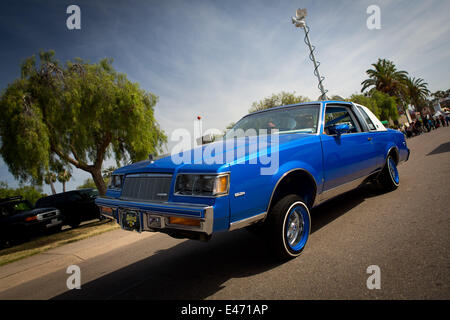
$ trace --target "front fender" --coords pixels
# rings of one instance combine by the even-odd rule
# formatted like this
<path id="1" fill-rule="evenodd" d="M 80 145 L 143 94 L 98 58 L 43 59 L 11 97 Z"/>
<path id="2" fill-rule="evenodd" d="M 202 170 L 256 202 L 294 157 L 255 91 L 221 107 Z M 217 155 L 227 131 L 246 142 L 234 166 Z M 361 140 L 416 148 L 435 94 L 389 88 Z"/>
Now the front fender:
<path id="1" fill-rule="evenodd" d="M 321 194 L 322 190 L 323 172 L 322 168 L 316 168 L 309 164 L 305 162 L 296 160 L 297 161 L 291 161 L 286 163 L 281 166 L 276 173 L 272 176 L 271 183 L 272 189 L 272 193 L 275 191 L 276 187 L 282 179 L 284 177 L 291 172 L 298 170 L 304 171 L 312 177 L 316 186 L 316 192 Z"/>

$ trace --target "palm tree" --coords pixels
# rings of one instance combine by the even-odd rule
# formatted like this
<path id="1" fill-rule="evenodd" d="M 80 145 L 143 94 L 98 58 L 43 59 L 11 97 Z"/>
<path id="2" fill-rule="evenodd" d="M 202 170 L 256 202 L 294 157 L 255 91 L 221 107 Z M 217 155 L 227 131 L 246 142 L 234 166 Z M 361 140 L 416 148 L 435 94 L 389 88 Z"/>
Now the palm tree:
<path id="1" fill-rule="evenodd" d="M 403 93 L 405 89 L 405 82 L 407 78 L 408 73 L 405 71 L 401 71 L 397 70 L 393 62 L 385 59 L 378 59 L 378 63 L 372 64 L 373 69 L 369 69 L 365 72 L 369 75 L 369 78 L 365 80 L 361 83 L 362 86 L 361 93 L 370 87 L 379 91 L 386 93 L 391 96 L 395 96 L 401 98 Z"/>
<path id="2" fill-rule="evenodd" d="M 50 185 L 51 187 L 52 194 L 56 194 L 56 189 L 55 191 L 54 183 L 55 183 L 57 179 L 57 175 L 55 173 L 51 172 L 47 172 L 44 177 L 44 179 L 45 183 Z"/>
<path id="3" fill-rule="evenodd" d="M 71 173 L 67 170 L 62 170 L 64 171 L 59 172 L 57 176 L 57 180 L 61 183 L 62 183 L 63 187 L 63 192 L 66 192 L 66 182 L 68 182 L 69 181 L 71 177 Z"/>
<path id="4" fill-rule="evenodd" d="M 112 173 L 118 168 L 114 166 L 109 166 L 109 167 L 103 170 L 103 179 L 107 185 L 109 184 Z"/>
<path id="5" fill-rule="evenodd" d="M 411 104 L 417 109 L 415 110 L 421 111 L 424 106 L 424 102 L 430 94 L 430 90 L 428 88 L 428 83 L 424 82 L 424 80 L 420 78 L 411 78 L 407 77 L 406 82 L 407 93 L 410 99 Z"/>
<path id="6" fill-rule="evenodd" d="M 439 90 L 431 94 L 434 98 L 436 100 L 440 100 L 446 98 L 450 96 L 450 88 L 449 90 L 443 91 L 444 90 Z"/>
<path id="7" fill-rule="evenodd" d="M 103 170 L 103 178 L 104 180 L 109 179 L 109 178 L 113 172 L 118 168 L 114 166 L 111 166 Z"/>

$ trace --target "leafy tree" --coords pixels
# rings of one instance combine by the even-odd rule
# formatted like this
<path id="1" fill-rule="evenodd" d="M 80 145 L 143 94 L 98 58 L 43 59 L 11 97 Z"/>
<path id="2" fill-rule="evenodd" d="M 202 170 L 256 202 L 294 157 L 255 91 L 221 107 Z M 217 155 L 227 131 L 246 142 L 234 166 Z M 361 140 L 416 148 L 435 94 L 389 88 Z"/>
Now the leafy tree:
<path id="1" fill-rule="evenodd" d="M 56 190 L 55 189 L 54 184 L 57 180 L 57 175 L 53 172 L 46 172 L 44 176 L 44 180 L 46 184 L 50 185 L 52 193 L 52 194 L 56 194 Z"/>
<path id="2" fill-rule="evenodd" d="M 277 94 L 273 94 L 269 97 L 264 98 L 263 100 L 257 101 L 252 103 L 252 107 L 249 109 L 249 113 L 251 113 L 271 108 L 279 106 L 292 104 L 305 102 L 309 102 L 310 99 L 304 96 L 299 95 L 295 95 L 295 92 L 291 93 L 283 91 Z"/>
<path id="3" fill-rule="evenodd" d="M 109 179 L 109 178 L 113 172 L 118 168 L 114 166 L 109 166 L 109 167 L 103 170 L 103 178 L 105 179 Z"/>
<path id="4" fill-rule="evenodd" d="M 405 88 L 405 82 L 407 78 L 407 72 L 397 70 L 393 62 L 385 59 L 378 59 L 377 63 L 373 64 L 372 63 L 373 69 L 369 69 L 365 72 L 368 74 L 369 78 L 365 80 L 361 83 L 363 87 L 362 86 L 361 92 L 363 92 L 367 89 L 371 88 L 385 93 L 391 96 L 401 97 L 404 92 Z"/>
<path id="5" fill-rule="evenodd" d="M 67 62 L 63 65 L 54 58 L 54 51 L 40 52 L 38 64 L 34 55 L 23 62 L 21 69 L 21 77 L 10 84 L 2 94 L 0 100 L 0 134 L 2 141 L 0 153 L 12 174 L 21 181 L 31 180 L 36 183 L 42 183 L 44 174 L 55 164 L 65 167 L 72 165 L 91 174 L 100 194 L 106 193 L 106 186 L 102 176 L 102 165 L 105 159 L 114 157 L 118 165 L 122 161 L 137 161 L 147 158 L 148 154 L 160 152 L 167 138 L 154 118 L 154 107 L 158 101 L 155 95 L 140 88 L 139 84 L 129 81 L 125 74 L 116 72 L 112 65 L 112 59 L 104 59 L 97 63 L 89 63 L 81 59 Z"/>
<path id="6" fill-rule="evenodd" d="M 331 96 L 330 100 L 334 100 L 343 101 L 345 100 L 342 96 L 338 95 L 335 95 Z"/>
<path id="7" fill-rule="evenodd" d="M 348 99 L 348 100 L 364 106 L 370 109 L 378 119 L 381 115 L 381 111 L 377 105 L 377 103 L 375 99 L 368 95 L 354 94 Z"/>
<path id="8" fill-rule="evenodd" d="M 227 124 L 226 131 L 232 128 L 236 123 L 237 122 L 231 122 L 228 126 Z"/>
<path id="9" fill-rule="evenodd" d="M 79 185 L 77 188 L 77 189 L 94 188 L 94 189 L 97 188 L 97 187 L 93 179 L 91 178 L 86 179 L 83 183 L 84 184 Z M 106 184 L 106 181 L 105 182 Z"/>
<path id="10" fill-rule="evenodd" d="M 388 95 L 388 94 L 376 90 L 372 92 L 371 97 L 375 102 L 377 107 L 380 111 L 379 118 L 381 120 L 387 120 L 391 119 L 395 122 L 398 120 L 399 116 L 397 108 L 397 103 L 395 98 Z"/>
<path id="11" fill-rule="evenodd" d="M 434 98 L 434 99 L 438 99 L 438 100 L 450 97 L 450 89 L 449 89 L 445 91 L 441 90 L 439 90 L 431 94 Z"/>
<path id="12" fill-rule="evenodd" d="M 60 172 L 59 172 L 57 176 L 57 180 L 61 183 L 62 183 L 63 187 L 63 192 L 66 192 L 66 183 L 70 180 L 72 176 L 69 170 L 65 170 Z"/>
<path id="13" fill-rule="evenodd" d="M 46 196 L 46 194 L 42 192 L 42 189 L 38 187 L 34 186 L 21 186 L 18 188 L 9 188 L 6 182 L 0 182 L 0 198 L 4 198 L 16 196 L 20 195 L 21 196 L 32 204 L 34 205 L 37 200 L 42 197 Z"/>
<path id="14" fill-rule="evenodd" d="M 428 85 L 423 79 L 419 78 L 407 78 L 406 82 L 407 92 L 410 99 L 411 104 L 415 107 L 416 110 L 421 111 L 426 104 L 426 100 L 430 93 L 429 88 L 428 90 Z"/>

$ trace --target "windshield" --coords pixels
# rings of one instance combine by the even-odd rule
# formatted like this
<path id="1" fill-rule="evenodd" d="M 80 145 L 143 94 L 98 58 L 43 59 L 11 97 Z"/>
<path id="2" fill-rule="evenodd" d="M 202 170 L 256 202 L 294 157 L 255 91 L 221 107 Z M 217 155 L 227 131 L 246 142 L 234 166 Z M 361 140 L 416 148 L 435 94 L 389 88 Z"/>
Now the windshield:
<path id="1" fill-rule="evenodd" d="M 0 207 L 0 211 L 2 216 L 6 216 L 12 214 L 20 213 L 24 211 L 28 211 L 34 208 L 32 206 L 27 200 L 23 200 L 21 201 L 17 201 L 9 203 L 6 204 Z"/>
<path id="2" fill-rule="evenodd" d="M 266 134 L 273 130 L 278 130 L 278 133 L 308 133 L 312 134 L 317 133 L 317 128 L 319 113 L 319 105 L 305 105 L 303 106 L 292 107 L 266 111 L 249 115 L 243 118 L 238 122 L 225 134 L 224 139 L 230 139 L 228 138 Z"/>

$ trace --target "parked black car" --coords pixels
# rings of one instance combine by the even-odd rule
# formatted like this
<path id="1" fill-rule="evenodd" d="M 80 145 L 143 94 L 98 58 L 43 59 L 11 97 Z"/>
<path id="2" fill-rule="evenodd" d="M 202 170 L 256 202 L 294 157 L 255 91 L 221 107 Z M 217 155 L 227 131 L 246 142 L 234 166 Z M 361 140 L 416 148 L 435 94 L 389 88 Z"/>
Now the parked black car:
<path id="1" fill-rule="evenodd" d="M 23 199 L 22 196 L 9 197 L 11 198 L 0 199 L 0 245 L 3 246 L 4 244 L 18 241 L 26 239 L 32 236 L 37 235 L 43 232 L 52 231 L 59 231 L 62 226 L 62 217 L 59 210 L 54 207 L 48 206 L 37 208 L 33 208 L 32 204 L 28 201 Z"/>
<path id="2" fill-rule="evenodd" d="M 56 194 L 41 198 L 36 203 L 36 207 L 41 208 L 48 207 L 50 206 L 59 209 L 63 217 L 63 222 L 73 227 L 77 227 L 81 222 L 97 218 L 101 219 L 99 209 L 95 204 L 95 199 L 98 195 L 98 190 L 90 188 L 88 189 L 75 190 Z"/>

